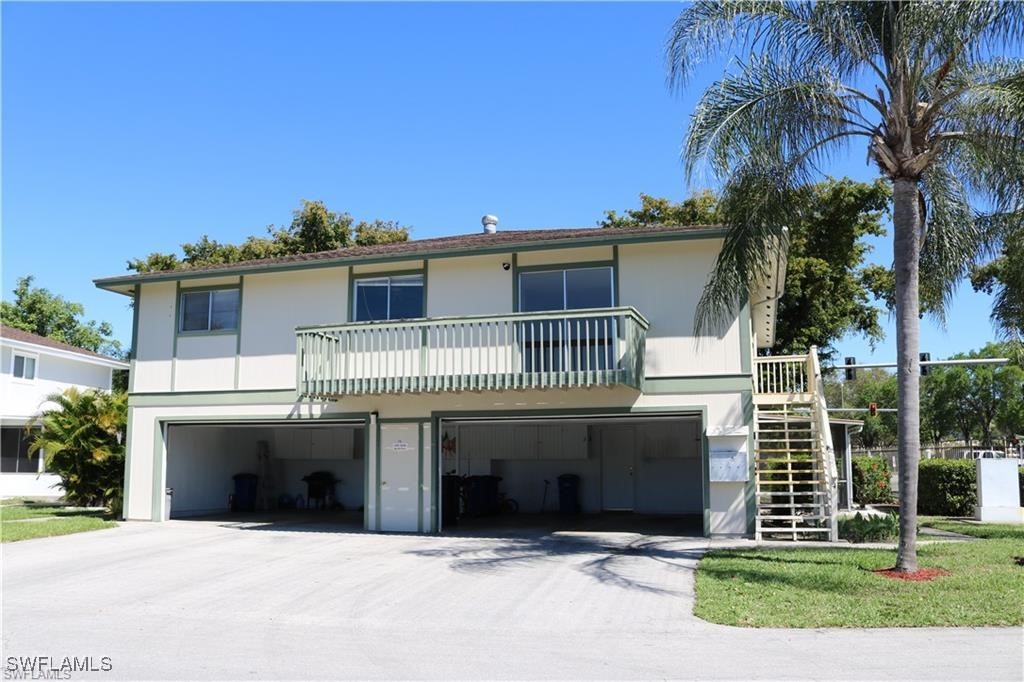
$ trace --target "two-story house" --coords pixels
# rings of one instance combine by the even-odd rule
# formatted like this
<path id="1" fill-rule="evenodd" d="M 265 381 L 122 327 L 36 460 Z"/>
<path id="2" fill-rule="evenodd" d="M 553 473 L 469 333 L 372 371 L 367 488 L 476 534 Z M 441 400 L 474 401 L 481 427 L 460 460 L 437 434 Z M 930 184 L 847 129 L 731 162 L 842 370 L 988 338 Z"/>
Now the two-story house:
<path id="1" fill-rule="evenodd" d="M 0 326 L 0 464 L 0 497 L 60 497 L 63 493 L 58 476 L 45 472 L 44 456 L 28 456 L 30 437 L 24 427 L 46 407 L 47 395 L 62 393 L 69 388 L 111 390 L 114 371 L 129 369 L 129 364 L 107 356 L 8 326 Z"/>
<path id="2" fill-rule="evenodd" d="M 259 476 L 259 508 L 288 504 L 307 490 L 303 478 L 319 470 L 335 475 L 337 502 L 361 513 L 360 524 L 368 530 L 438 532 L 456 493 L 441 484 L 446 475 L 498 475 L 502 492 L 518 502 L 520 516 L 559 510 L 558 476 L 576 475 L 579 511 L 665 515 L 704 535 L 752 535 L 759 529 L 754 439 L 755 348 L 772 344 L 775 305 L 784 275 L 784 257 L 773 275 L 743 298 L 730 324 L 707 337 L 693 334 L 694 310 L 723 241 L 720 227 L 656 226 L 633 229 L 567 229 L 496 231 L 496 219 L 487 216 L 484 232 L 173 271 L 97 279 L 96 285 L 134 298 L 125 517 L 144 521 L 178 517 L 226 511 L 236 473 Z M 793 397 L 796 375 L 805 383 L 812 368 L 802 356 L 761 371 Z M 804 492 L 790 480 L 788 501 Z"/>

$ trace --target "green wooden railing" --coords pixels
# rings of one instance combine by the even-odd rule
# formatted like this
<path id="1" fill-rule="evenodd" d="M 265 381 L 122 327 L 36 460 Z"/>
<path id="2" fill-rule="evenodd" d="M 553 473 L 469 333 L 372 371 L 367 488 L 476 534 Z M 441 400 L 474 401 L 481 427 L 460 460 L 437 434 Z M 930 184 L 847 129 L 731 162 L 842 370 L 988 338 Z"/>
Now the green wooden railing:
<path id="1" fill-rule="evenodd" d="M 297 387 L 302 397 L 327 398 L 345 395 L 531 389 L 626 385 L 639 389 L 643 381 L 647 320 L 631 306 L 582 310 L 432 318 L 301 327 L 296 330 Z"/>

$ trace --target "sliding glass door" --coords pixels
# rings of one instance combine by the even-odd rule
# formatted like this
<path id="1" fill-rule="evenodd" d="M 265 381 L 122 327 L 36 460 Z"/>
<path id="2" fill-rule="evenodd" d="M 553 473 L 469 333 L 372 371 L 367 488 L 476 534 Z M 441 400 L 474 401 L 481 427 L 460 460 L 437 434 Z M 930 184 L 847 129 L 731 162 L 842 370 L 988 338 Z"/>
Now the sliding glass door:
<path id="1" fill-rule="evenodd" d="M 519 331 L 525 372 L 540 372 L 614 369 L 614 343 L 618 333 L 616 318 L 604 317 L 597 318 L 582 317 L 556 321 L 523 322 Z M 541 312 L 579 310 L 614 306 L 613 275 L 611 266 L 600 266 L 529 271 L 519 273 L 519 308 L 521 312 Z"/>

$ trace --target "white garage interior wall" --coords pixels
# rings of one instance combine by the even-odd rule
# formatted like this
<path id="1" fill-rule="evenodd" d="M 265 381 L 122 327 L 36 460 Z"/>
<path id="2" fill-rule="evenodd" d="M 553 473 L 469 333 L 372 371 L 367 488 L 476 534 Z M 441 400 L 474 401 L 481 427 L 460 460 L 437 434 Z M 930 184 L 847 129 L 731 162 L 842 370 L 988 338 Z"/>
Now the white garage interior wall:
<path id="1" fill-rule="evenodd" d="M 500 490 L 518 502 L 520 513 L 550 513 L 558 511 L 558 476 L 562 474 L 580 475 L 580 501 L 583 513 L 597 513 L 605 510 L 602 490 L 603 434 L 616 429 L 615 443 L 631 443 L 631 452 L 625 456 L 633 465 L 633 511 L 645 514 L 701 514 L 704 510 L 701 425 L 699 418 L 676 418 L 654 419 L 593 420 L 453 422 L 443 423 L 441 437 L 456 438 L 455 452 L 443 453 L 442 471 L 462 475 L 495 475 L 501 477 Z M 543 510 L 545 480 L 550 481 Z"/>
<path id="2" fill-rule="evenodd" d="M 306 496 L 307 490 L 303 477 L 315 471 L 331 471 L 339 481 L 335 488 L 337 499 L 347 510 L 360 510 L 364 503 L 364 431 L 361 426 L 343 425 L 326 425 L 310 426 L 217 424 L 213 425 L 172 425 L 168 427 L 166 483 L 174 491 L 171 517 L 180 517 L 229 512 L 229 497 L 234 491 L 233 475 L 240 473 L 253 473 L 262 477 L 267 490 L 265 510 L 275 510 L 281 494 Z M 267 464 L 261 465 L 258 453 L 264 446 L 268 453 Z"/>

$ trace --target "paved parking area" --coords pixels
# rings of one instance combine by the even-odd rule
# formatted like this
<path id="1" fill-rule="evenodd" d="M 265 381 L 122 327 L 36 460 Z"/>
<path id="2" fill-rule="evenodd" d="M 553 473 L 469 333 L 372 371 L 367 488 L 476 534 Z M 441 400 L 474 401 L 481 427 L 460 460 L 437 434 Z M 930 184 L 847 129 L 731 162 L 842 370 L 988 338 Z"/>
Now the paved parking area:
<path id="1" fill-rule="evenodd" d="M 693 571 L 707 540 L 631 533 L 565 533 L 511 537 L 428 537 L 341 532 L 329 524 L 251 524 L 220 521 L 172 521 L 165 524 L 129 523 L 114 529 L 3 545 L 3 661 L 12 656 L 109 656 L 113 670 L 72 679 L 427 679 L 870 679 L 987 680 L 1023 678 L 1020 629 L 752 630 L 706 624 L 692 616 Z"/>

